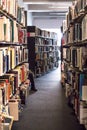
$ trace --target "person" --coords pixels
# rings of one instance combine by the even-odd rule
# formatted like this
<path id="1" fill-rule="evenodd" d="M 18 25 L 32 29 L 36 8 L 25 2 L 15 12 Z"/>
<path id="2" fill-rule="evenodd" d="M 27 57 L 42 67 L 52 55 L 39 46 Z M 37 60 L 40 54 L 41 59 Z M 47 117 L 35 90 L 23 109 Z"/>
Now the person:
<path id="1" fill-rule="evenodd" d="M 30 69 L 29 72 L 28 79 L 30 80 L 31 88 L 32 91 L 37 91 L 36 87 L 35 86 L 34 75 L 32 71 Z"/>

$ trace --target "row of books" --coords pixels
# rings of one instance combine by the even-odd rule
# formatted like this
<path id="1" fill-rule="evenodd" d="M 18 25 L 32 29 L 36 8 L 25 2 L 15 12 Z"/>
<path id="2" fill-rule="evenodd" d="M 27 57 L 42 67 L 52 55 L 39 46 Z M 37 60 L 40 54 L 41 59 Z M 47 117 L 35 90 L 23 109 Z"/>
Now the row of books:
<path id="1" fill-rule="evenodd" d="M 14 0 L 10 1 L 12 0 L 1 0 L 0 2 L 0 6 L 1 6 L 3 10 L 5 10 L 11 14 L 13 14 L 15 17 L 17 12 L 15 11 L 17 11 L 18 1 Z"/>
<path id="2" fill-rule="evenodd" d="M 28 61 L 28 52 L 27 48 L 18 46 L 14 47 L 6 47 L 0 48 L 0 60 L 1 58 L 0 62 L 1 60 L 0 65 L 0 76 L 1 76 L 5 73 L 12 69 L 13 69 L 19 64 L 22 62 L 24 62 Z"/>
<path id="3" fill-rule="evenodd" d="M 63 57 L 61 57 L 67 61 L 67 62 L 71 62 L 71 49 L 69 48 L 63 48 Z"/>
<path id="4" fill-rule="evenodd" d="M 28 34 L 27 33 L 28 37 L 30 37 L 41 36 L 42 37 L 54 39 L 57 39 L 57 33 L 44 30 L 42 30 L 39 28 L 35 26 L 29 26 L 27 30 Z"/>
<path id="5" fill-rule="evenodd" d="M 45 31 L 47 30 L 42 30 L 42 36 L 54 39 L 57 39 L 57 33 L 53 32 Z"/>
<path id="6" fill-rule="evenodd" d="M 53 52 L 57 51 L 58 53 L 59 47 L 57 46 L 50 46 L 52 45 L 48 46 L 41 45 L 37 46 L 39 45 L 35 45 L 35 51 L 36 53 L 43 52 L 41 53 L 46 52 Z"/>
<path id="7" fill-rule="evenodd" d="M 18 91 L 21 86 L 21 84 L 25 82 L 28 76 L 28 72 L 27 63 L 26 63 L 21 66 L 19 66 L 13 70 L 0 77 L 0 104 L 5 105 L 6 105 L 11 97 L 17 93 L 17 89 Z"/>
<path id="8" fill-rule="evenodd" d="M 45 55 L 44 60 L 42 59 L 41 61 L 41 57 L 39 60 L 39 56 L 35 57 L 37 58 L 36 61 L 37 59 L 36 63 L 36 67 L 37 69 L 39 65 L 39 67 L 46 66 L 50 66 L 51 64 L 55 64 L 56 61 L 57 63 L 59 59 L 57 58 L 55 58 L 51 56 L 48 58 L 47 59 L 47 55 Z"/>
<path id="9" fill-rule="evenodd" d="M 36 44 L 39 45 L 52 45 L 53 43 L 52 39 L 47 39 L 49 38 L 45 39 L 47 38 L 36 37 L 35 41 L 36 39 Z"/>
<path id="10" fill-rule="evenodd" d="M 84 121 L 85 117 L 84 119 L 84 114 L 86 114 L 85 111 L 87 111 L 87 107 L 85 106 L 87 106 L 86 101 L 87 103 L 87 73 L 77 73 L 79 72 L 68 70 L 70 71 L 67 71 L 66 75 L 67 79 L 66 77 L 67 81 L 65 83 L 65 94 L 68 100 L 68 105 L 70 105 L 74 110 L 74 111 L 78 118 L 80 122 L 80 124 L 84 124 Z M 87 116 L 87 115 L 85 115 L 86 118 Z"/>
<path id="11" fill-rule="evenodd" d="M 37 46 L 36 44 L 35 48 L 35 52 L 48 52 L 53 51 L 53 46 Z"/>
<path id="12" fill-rule="evenodd" d="M 77 7 L 76 7 L 78 10 L 78 12 L 84 11 L 84 9 L 87 5 L 87 1 L 85 0 L 77 0 Z"/>
<path id="13" fill-rule="evenodd" d="M 36 44 L 35 48 L 36 54 L 36 72 L 41 74 L 41 71 L 43 73 L 48 71 L 49 70 L 54 68 L 52 67 L 58 67 L 59 54 L 58 49 L 59 49 L 57 45 L 57 47 L 55 46 L 37 46 Z"/>
<path id="14" fill-rule="evenodd" d="M 74 25 L 70 26 L 68 33 L 68 37 L 67 41 L 68 39 L 67 43 L 71 43 L 81 41 L 82 39 L 82 35 L 83 35 L 82 31 L 83 25 L 82 28 L 80 23 L 75 23 Z"/>
<path id="15" fill-rule="evenodd" d="M 75 66 L 80 67 L 78 68 L 82 71 L 87 70 L 87 47 L 81 47 L 76 50 L 74 49 L 72 52 L 72 57 L 73 55 L 72 60 L 73 66 Z M 75 59 L 75 57 L 76 57 L 76 58 Z"/>
<path id="16" fill-rule="evenodd" d="M 82 10 L 84 10 L 85 7 L 87 6 L 87 3 L 86 0 L 78 0 L 73 2 L 72 6 L 69 7 L 69 10 L 68 13 L 66 13 L 66 19 L 63 21 L 63 34 L 70 27 L 70 23 L 71 25 L 73 24 L 71 24 L 72 20 L 74 20 L 77 17 L 78 17 L 79 13 L 81 13 Z M 81 21 L 80 22 L 78 22 L 78 24 L 74 26 L 80 26 L 80 27 L 76 27 L 76 28 L 79 28 L 75 30 L 79 30 L 77 32 L 80 31 L 80 29 L 82 28 L 82 29 L 87 26 L 83 24 L 86 23 L 86 18 L 87 16 L 85 16 L 84 20 L 83 19 L 81 19 L 84 22 L 81 27 Z M 83 15 L 83 14 L 80 14 L 80 15 Z M 85 12 L 84 12 L 85 15 Z M 75 27 L 74 27 L 75 28 Z M 84 31 L 83 31 L 84 32 Z M 82 34 L 83 34 L 83 33 Z"/>
<path id="17" fill-rule="evenodd" d="M 68 71 L 67 78 L 68 83 L 71 84 L 71 88 L 73 88 L 76 92 L 77 90 L 78 96 L 78 98 L 82 101 L 87 101 L 87 73 L 78 73 L 74 71 L 75 72 L 70 71 L 72 72 Z"/>
<path id="18" fill-rule="evenodd" d="M 79 2 L 75 1 L 73 3 L 69 8 L 68 13 L 66 13 L 67 26 L 69 26 L 70 22 L 77 17 L 79 12 L 78 11 L 78 3 Z"/>
<path id="19" fill-rule="evenodd" d="M 53 63 L 52 59 L 48 59 L 47 61 L 46 59 L 43 61 L 37 61 L 37 67 L 35 71 L 36 71 L 36 75 L 42 74 L 46 73 L 55 67 L 58 67 L 58 62 Z"/>
<path id="20" fill-rule="evenodd" d="M 15 43 L 16 42 L 22 44 L 26 43 L 26 33 L 25 29 L 23 29 L 18 25 L 17 25 L 16 21 L 11 20 L 7 18 L 4 16 L 2 17 L 0 17 L 0 33 L 1 31 L 0 39 L 1 43 L 2 41 L 7 42 L 14 42 Z"/>
<path id="21" fill-rule="evenodd" d="M 83 17 L 82 23 L 74 23 L 74 25 L 71 25 L 69 29 L 70 30 L 66 30 L 68 31 L 64 33 L 63 38 L 65 40 L 64 43 L 65 41 L 64 45 L 65 44 L 76 42 L 87 40 L 87 33 L 86 29 L 87 25 L 87 15 L 85 15 L 84 19 Z"/>
<path id="22" fill-rule="evenodd" d="M 79 80 L 78 74 L 74 72 L 68 71 L 67 76 L 67 80 L 65 84 L 65 94 L 68 100 L 68 105 L 72 107 L 73 108 L 75 113 L 78 117 L 79 119 L 79 109 L 80 111 L 79 103 L 80 105 L 79 95 L 80 91 L 79 90 L 79 82 L 78 78 Z"/>
<path id="23" fill-rule="evenodd" d="M 87 47 L 82 46 L 84 47 L 79 47 L 77 48 L 73 47 L 65 49 L 64 47 L 63 52 L 63 57 L 66 61 L 70 62 L 70 63 L 72 66 L 77 68 L 82 71 L 87 70 Z"/>
<path id="24" fill-rule="evenodd" d="M 38 60 L 43 59 L 41 60 L 53 58 L 54 59 L 59 59 L 59 55 L 58 51 L 48 52 L 50 51 L 41 53 L 40 52 L 38 53 L 36 53 L 36 60 Z"/>
<path id="25" fill-rule="evenodd" d="M 64 43 L 65 44 L 71 43 L 78 42 L 82 40 L 86 39 L 86 35 L 85 37 L 83 36 L 87 34 L 85 32 L 86 28 L 86 27 L 84 21 L 84 19 L 83 22 L 82 20 L 83 24 L 79 23 L 75 23 L 75 24 L 70 26 L 70 27 L 63 35 L 63 39 L 65 40 Z M 85 31 L 84 29 L 85 27 Z M 85 20 L 85 22 L 86 22 L 86 21 Z"/>
<path id="26" fill-rule="evenodd" d="M 0 1 L 1 11 L 3 14 L 4 10 L 6 12 L 10 15 L 16 18 L 16 19 L 19 23 L 23 24 L 24 27 L 25 25 L 25 13 L 24 8 L 20 7 L 18 4 L 18 0 L 2 0 Z"/>
<path id="27" fill-rule="evenodd" d="M 87 1 L 85 0 L 77 0 L 73 2 L 72 6 L 70 6 L 67 14 L 66 13 L 67 25 L 68 27 L 69 25 L 72 21 L 73 20 L 79 16 L 79 14 L 80 14 L 85 11 L 85 7 L 87 6 Z"/>
<path id="28" fill-rule="evenodd" d="M 45 52 L 43 53 L 37 53 L 36 56 L 36 60 L 41 60 L 39 59 L 43 60 L 51 57 L 49 57 L 50 55 L 50 54 Z"/>

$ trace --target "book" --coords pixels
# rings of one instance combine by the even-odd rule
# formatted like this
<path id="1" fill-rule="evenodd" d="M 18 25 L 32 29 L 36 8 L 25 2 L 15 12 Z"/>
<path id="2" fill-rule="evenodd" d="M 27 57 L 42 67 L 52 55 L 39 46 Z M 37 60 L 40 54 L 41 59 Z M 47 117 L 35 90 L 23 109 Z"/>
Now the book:
<path id="1" fill-rule="evenodd" d="M 14 23 L 11 19 L 10 21 L 10 41 L 13 42 L 14 42 Z"/>
<path id="2" fill-rule="evenodd" d="M 21 44 L 25 44 L 26 42 L 26 30 L 19 27 L 18 28 L 18 42 Z"/>
<path id="3" fill-rule="evenodd" d="M 2 2 L 2 6 L 3 10 L 6 10 L 6 0 L 1 0 Z"/>
<path id="4" fill-rule="evenodd" d="M 25 19 L 26 21 L 25 16 L 25 11 L 23 7 L 21 9 L 21 22 L 23 25 L 24 27 L 25 25 Z"/>
<path id="5" fill-rule="evenodd" d="M 2 104 L 0 105 L 6 105 L 8 102 L 8 95 L 7 97 L 8 91 L 8 87 L 6 83 L 6 80 L 8 79 L 0 79 L 0 88 L 2 92 L 2 98 L 1 96 L 2 100 Z"/>
<path id="6" fill-rule="evenodd" d="M 13 88 L 14 92 L 13 92 L 15 95 L 17 88 L 18 90 L 19 85 L 18 87 L 18 72 L 13 70 L 11 71 L 10 71 L 6 74 L 12 75 L 13 78 L 14 76 L 14 90 Z"/>
<path id="7" fill-rule="evenodd" d="M 7 0 L 6 6 L 6 10 L 9 14 L 10 10 L 10 0 Z"/>
<path id="8" fill-rule="evenodd" d="M 80 74 L 79 77 L 79 92 L 80 96 L 79 94 L 80 101 L 81 100 L 85 98 L 82 96 L 86 96 L 82 94 L 85 94 L 84 91 L 84 89 L 85 89 L 87 88 L 82 88 L 87 85 L 87 74 Z"/>
<path id="9" fill-rule="evenodd" d="M 0 41 L 4 41 L 4 18 L 6 17 L 0 17 L 0 30 L 1 34 L 0 37 Z"/>
<path id="10" fill-rule="evenodd" d="M 21 85 L 21 69 L 20 66 L 14 69 L 13 72 L 15 72 L 16 73 L 17 72 L 17 77 L 18 77 L 18 87 Z M 15 71 L 16 71 L 16 72 Z"/>
<path id="11" fill-rule="evenodd" d="M 79 62 L 80 60 L 79 65 L 80 65 L 79 68 L 81 70 L 86 70 L 87 68 L 87 57 L 86 59 L 87 55 L 87 47 L 80 47 Z"/>
<path id="12" fill-rule="evenodd" d="M 19 54 L 19 62 L 20 64 L 23 60 L 23 56 L 22 58 L 23 54 L 22 51 L 22 47 L 20 47 Z"/>
<path id="13" fill-rule="evenodd" d="M 83 85 L 82 88 L 82 99 L 83 101 L 87 101 L 87 85 Z"/>
<path id="14" fill-rule="evenodd" d="M 14 42 L 18 43 L 18 28 L 17 23 L 18 22 L 14 21 L 14 29 L 13 34 L 14 32 L 13 36 L 14 34 L 14 41 L 12 42 L 16 43 Z"/>
<path id="15" fill-rule="evenodd" d="M 0 60 L 1 58 L 0 67 L 0 76 L 2 76 L 4 72 L 4 53 L 2 49 L 0 49 Z"/>
<path id="16" fill-rule="evenodd" d="M 11 69 L 14 69 L 16 65 L 16 58 L 15 53 L 16 55 L 16 51 L 15 47 L 11 47 L 10 50 L 10 52 L 11 56 L 10 54 L 11 62 Z"/>
<path id="17" fill-rule="evenodd" d="M 8 49 L 6 49 L 5 52 L 5 72 L 9 71 L 9 60 Z"/>
<path id="18" fill-rule="evenodd" d="M 3 104 L 3 96 L 2 98 L 3 94 L 2 96 L 2 90 L 0 85 L 0 104 Z"/>
<path id="19" fill-rule="evenodd" d="M 0 5 L 2 8 L 3 3 L 2 5 L 2 0 L 0 0 Z"/>
<path id="20" fill-rule="evenodd" d="M 15 0 L 10 0 L 10 4 L 9 7 L 10 5 L 9 13 L 14 16 L 15 14 Z"/>
<path id="21" fill-rule="evenodd" d="M 73 35 L 74 33 L 73 38 L 74 42 L 81 41 L 82 39 L 82 31 L 81 24 L 79 23 L 75 23 L 74 28 L 73 32 L 74 30 Z M 72 35 L 72 34 L 71 33 L 71 35 Z"/>
<path id="22" fill-rule="evenodd" d="M 21 82 L 24 82 L 26 78 L 25 77 L 26 72 L 25 71 L 25 65 L 22 65 L 21 70 Z"/>
<path id="23" fill-rule="evenodd" d="M 87 29 L 86 31 L 87 23 L 87 16 L 86 14 L 82 21 L 82 40 L 86 40 L 87 38 Z"/>
<path id="24" fill-rule="evenodd" d="M 18 6 L 17 11 L 17 21 L 21 23 L 21 10 L 20 6 Z"/>
<path id="25" fill-rule="evenodd" d="M 7 32 L 5 33 L 4 31 L 5 35 L 5 39 L 4 37 L 5 41 L 11 42 L 10 41 L 11 31 L 10 20 L 6 18 L 5 20 L 6 26 L 5 27 L 7 28 L 3 29 Z"/>
<path id="26" fill-rule="evenodd" d="M 80 48 L 77 48 L 77 66 L 79 69 L 80 65 L 80 55 L 81 57 L 80 52 Z"/>
<path id="27" fill-rule="evenodd" d="M 22 51 L 23 55 L 23 61 L 28 61 L 28 49 L 27 48 L 23 48 L 23 53 Z"/>
<path id="28" fill-rule="evenodd" d="M 77 65 L 77 50 L 78 49 L 74 48 L 72 50 L 72 56 L 71 57 L 72 61 L 71 62 L 73 67 L 76 67 Z"/>

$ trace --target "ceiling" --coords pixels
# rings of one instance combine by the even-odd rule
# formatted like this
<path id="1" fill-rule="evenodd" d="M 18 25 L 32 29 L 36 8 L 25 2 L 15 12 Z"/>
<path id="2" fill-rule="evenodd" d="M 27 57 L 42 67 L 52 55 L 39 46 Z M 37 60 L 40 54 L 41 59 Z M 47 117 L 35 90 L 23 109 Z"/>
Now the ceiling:
<path id="1" fill-rule="evenodd" d="M 31 12 L 32 12 L 32 16 L 35 18 L 42 18 L 40 19 L 45 18 L 54 18 L 61 17 L 65 17 L 65 13 L 68 11 L 68 7 L 71 5 L 73 0 L 23 0 L 24 4 L 27 4 L 28 6 L 28 11 Z"/>

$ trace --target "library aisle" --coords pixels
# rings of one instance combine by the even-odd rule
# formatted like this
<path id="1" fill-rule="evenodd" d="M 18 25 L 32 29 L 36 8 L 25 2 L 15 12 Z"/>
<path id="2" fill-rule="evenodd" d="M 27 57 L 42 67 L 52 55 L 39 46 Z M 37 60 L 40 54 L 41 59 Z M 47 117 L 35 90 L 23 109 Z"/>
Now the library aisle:
<path id="1" fill-rule="evenodd" d="M 67 101 L 64 94 L 64 89 L 61 87 L 60 82 L 61 75 L 60 71 L 60 67 L 57 69 L 55 69 L 49 73 L 40 77 L 35 80 L 38 91 L 30 94 L 28 98 L 27 103 L 23 111 L 20 116 L 20 120 L 17 122 L 15 122 L 14 121 L 12 130 L 85 130 L 84 126 L 80 125 L 75 115 L 74 114 L 72 109 L 67 105 Z"/>

